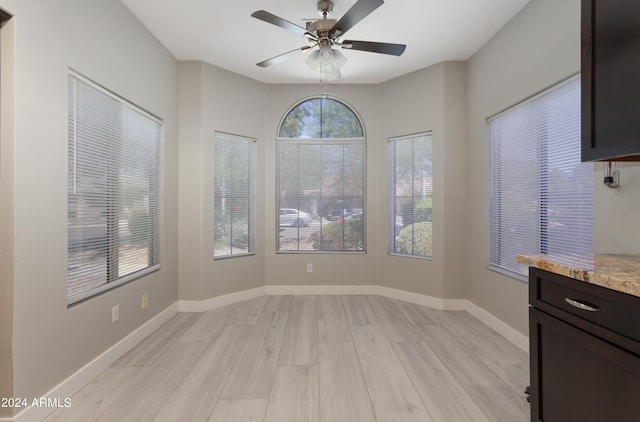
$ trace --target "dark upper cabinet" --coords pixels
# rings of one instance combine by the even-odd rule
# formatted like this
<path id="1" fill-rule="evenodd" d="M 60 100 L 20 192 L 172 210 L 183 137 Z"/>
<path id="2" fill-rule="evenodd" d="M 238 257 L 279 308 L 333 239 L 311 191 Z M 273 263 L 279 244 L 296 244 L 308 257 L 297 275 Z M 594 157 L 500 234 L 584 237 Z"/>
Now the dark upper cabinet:
<path id="1" fill-rule="evenodd" d="M 614 160 L 619 161 L 640 161 L 640 0 L 582 0 L 582 161 Z"/>

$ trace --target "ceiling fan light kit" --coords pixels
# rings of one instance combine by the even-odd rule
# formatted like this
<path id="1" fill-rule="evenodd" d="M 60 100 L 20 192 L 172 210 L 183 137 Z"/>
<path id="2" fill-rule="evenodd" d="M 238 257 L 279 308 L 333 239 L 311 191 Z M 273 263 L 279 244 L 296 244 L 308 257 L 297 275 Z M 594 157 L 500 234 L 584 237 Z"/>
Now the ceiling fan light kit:
<path id="1" fill-rule="evenodd" d="M 322 81 L 335 80 L 341 76 L 339 69 L 343 67 L 347 62 L 347 58 L 340 51 L 333 49 L 328 45 L 322 45 L 318 50 L 314 50 L 305 61 L 306 64 L 311 70 L 320 72 Z"/>
<path id="2" fill-rule="evenodd" d="M 312 70 L 320 72 L 322 82 L 340 78 L 340 69 L 347 63 L 347 58 L 339 51 L 335 47 L 399 56 L 405 51 L 407 45 L 365 41 L 343 40 L 343 35 L 350 29 L 384 3 L 383 0 L 358 0 L 344 16 L 338 20 L 326 18 L 333 11 L 333 2 L 329 0 L 320 0 L 317 4 L 318 11 L 322 18 L 316 21 L 306 23 L 306 29 L 263 10 L 256 11 L 251 16 L 301 35 L 307 39 L 309 45 L 288 52 L 258 63 L 259 67 L 268 67 L 307 51 L 314 49 L 304 63 Z"/>

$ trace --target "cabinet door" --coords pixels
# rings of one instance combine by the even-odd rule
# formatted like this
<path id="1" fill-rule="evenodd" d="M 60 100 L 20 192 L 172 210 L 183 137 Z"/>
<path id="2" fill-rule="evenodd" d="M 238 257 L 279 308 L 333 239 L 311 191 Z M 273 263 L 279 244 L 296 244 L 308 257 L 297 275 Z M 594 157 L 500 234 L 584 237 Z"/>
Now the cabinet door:
<path id="1" fill-rule="evenodd" d="M 587 161 L 624 158 L 636 161 L 640 159 L 640 77 L 640 0 L 582 0 L 582 126 L 582 160 Z"/>
<path id="2" fill-rule="evenodd" d="M 531 421 L 561 422 L 580 421 L 608 422 L 621 421 L 640 421 L 640 357 L 628 352 L 533 308 L 530 308 L 531 374 Z"/>

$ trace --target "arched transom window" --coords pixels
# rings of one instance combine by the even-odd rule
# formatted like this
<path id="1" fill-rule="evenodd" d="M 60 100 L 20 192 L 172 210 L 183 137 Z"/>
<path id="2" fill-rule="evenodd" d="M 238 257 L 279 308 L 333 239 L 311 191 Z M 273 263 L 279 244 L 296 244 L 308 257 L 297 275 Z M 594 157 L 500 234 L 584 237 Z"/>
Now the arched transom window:
<path id="1" fill-rule="evenodd" d="M 363 127 L 355 112 L 342 102 L 332 98 L 316 97 L 301 102 L 292 108 L 283 119 L 279 129 L 277 143 L 277 203 L 278 213 L 277 252 L 365 252 L 365 246 L 365 139 Z"/>

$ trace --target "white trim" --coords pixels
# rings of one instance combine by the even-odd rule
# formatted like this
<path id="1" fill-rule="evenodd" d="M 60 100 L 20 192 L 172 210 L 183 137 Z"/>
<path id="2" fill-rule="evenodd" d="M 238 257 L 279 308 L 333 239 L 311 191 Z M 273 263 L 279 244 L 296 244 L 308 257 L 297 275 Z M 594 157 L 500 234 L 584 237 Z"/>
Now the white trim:
<path id="1" fill-rule="evenodd" d="M 268 285 L 270 286 L 265 286 L 267 295 L 379 295 L 378 290 L 379 286 L 369 285 L 312 285 L 308 286 L 296 285 Z"/>
<path id="2" fill-rule="evenodd" d="M 104 352 L 46 393 L 41 397 L 62 398 L 71 397 L 145 338 L 154 331 L 178 313 L 178 305 L 175 303 L 170 306 Z M 16 415 L 12 419 L 0 418 L 0 422 L 4 421 L 9 422 L 35 422 L 40 421 L 56 410 L 55 408 L 39 407 L 28 407 Z"/>
<path id="3" fill-rule="evenodd" d="M 267 295 L 265 287 L 259 287 L 251 289 L 211 298 L 202 301 L 192 300 L 180 300 L 178 303 L 179 312 L 203 312 L 222 307 L 228 305 L 262 296 Z"/>
<path id="4" fill-rule="evenodd" d="M 439 310 L 459 311 L 463 311 L 467 310 L 469 302 L 463 299 L 444 299 L 406 291 L 380 286 L 378 290 L 379 295 L 420 305 L 425 306 Z"/>
<path id="5" fill-rule="evenodd" d="M 528 354 L 529 354 L 529 338 L 513 328 L 487 311 L 470 302 L 467 312 L 504 337 L 519 348 Z"/>

